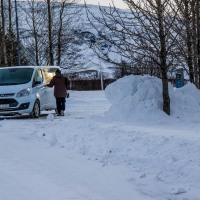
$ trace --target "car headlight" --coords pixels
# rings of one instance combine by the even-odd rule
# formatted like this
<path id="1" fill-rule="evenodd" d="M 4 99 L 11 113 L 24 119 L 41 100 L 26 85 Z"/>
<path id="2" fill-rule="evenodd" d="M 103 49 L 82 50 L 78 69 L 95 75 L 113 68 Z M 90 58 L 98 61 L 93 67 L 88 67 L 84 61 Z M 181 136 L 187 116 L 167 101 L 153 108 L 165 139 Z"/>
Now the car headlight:
<path id="1" fill-rule="evenodd" d="M 16 97 L 18 98 L 22 97 L 27 96 L 29 95 L 31 90 L 29 89 L 31 88 L 27 88 L 25 89 L 24 89 L 17 93 Z"/>

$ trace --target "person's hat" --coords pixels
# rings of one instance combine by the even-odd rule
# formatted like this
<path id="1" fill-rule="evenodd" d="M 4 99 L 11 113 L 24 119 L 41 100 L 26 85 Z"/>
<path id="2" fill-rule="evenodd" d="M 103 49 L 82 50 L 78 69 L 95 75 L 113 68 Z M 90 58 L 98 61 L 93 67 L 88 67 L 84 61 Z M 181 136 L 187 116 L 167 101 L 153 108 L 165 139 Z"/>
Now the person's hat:
<path id="1" fill-rule="evenodd" d="M 61 70 L 59 69 L 57 69 L 56 72 L 56 74 L 61 74 Z"/>

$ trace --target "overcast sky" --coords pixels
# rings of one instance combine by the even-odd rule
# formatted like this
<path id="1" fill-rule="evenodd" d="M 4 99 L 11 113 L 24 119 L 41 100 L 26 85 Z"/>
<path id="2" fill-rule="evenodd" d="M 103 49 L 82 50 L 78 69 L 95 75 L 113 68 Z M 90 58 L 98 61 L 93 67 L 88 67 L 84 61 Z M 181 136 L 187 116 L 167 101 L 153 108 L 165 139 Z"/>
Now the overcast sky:
<path id="1" fill-rule="evenodd" d="M 109 6 L 110 3 L 112 6 L 112 1 L 110 0 L 87 0 L 85 1 L 89 4 L 93 4 L 98 5 L 99 2 L 101 4 L 99 5 L 105 6 L 103 5 L 108 6 Z M 127 5 L 121 0 L 114 0 L 115 6 L 119 8 L 127 8 Z M 83 1 L 85 0 L 81 0 L 81 3 L 85 2 Z"/>

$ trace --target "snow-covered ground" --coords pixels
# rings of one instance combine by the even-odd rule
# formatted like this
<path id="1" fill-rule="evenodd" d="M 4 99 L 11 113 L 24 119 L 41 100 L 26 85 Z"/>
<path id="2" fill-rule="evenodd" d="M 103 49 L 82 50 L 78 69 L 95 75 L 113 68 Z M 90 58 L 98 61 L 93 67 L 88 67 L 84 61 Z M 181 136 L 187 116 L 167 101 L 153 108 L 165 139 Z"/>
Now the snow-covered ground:
<path id="1" fill-rule="evenodd" d="M 200 186 L 200 91 L 190 84 L 180 89 L 175 89 L 170 85 L 171 108 L 173 114 L 169 117 L 162 112 L 161 80 L 146 76 L 128 76 L 108 86 L 105 91 L 71 91 L 66 103 L 65 117 L 53 117 L 52 112 L 43 113 L 43 116 L 39 119 L 19 118 L 0 120 L 0 200 L 7 200 L 200 200 L 199 190 Z"/>

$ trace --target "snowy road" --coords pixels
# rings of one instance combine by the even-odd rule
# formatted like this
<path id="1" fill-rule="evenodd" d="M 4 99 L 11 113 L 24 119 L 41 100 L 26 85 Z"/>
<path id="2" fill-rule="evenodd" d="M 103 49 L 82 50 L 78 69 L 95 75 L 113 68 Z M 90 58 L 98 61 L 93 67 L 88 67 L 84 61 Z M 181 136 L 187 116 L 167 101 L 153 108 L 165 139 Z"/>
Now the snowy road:
<path id="1" fill-rule="evenodd" d="M 122 122 L 110 121 L 103 117 L 105 112 L 109 109 L 110 103 L 106 100 L 103 91 L 95 91 L 91 92 L 71 92 L 69 100 L 67 98 L 65 116 L 52 119 L 48 117 L 49 112 L 44 114 L 42 118 L 38 119 L 10 119 L 0 121 L 0 199 L 3 200 L 170 200 L 199 200 L 198 191 L 200 182 L 198 176 L 200 172 L 199 168 L 200 164 L 199 124 L 189 124 L 185 126 L 178 124 L 147 124 L 137 123 L 133 124 Z M 187 135 L 190 129 L 190 137 Z"/>
<path id="2" fill-rule="evenodd" d="M 88 119 L 93 115 L 101 115 L 107 109 L 109 105 L 102 94 L 98 92 L 91 93 L 83 92 L 82 94 L 78 93 L 72 94 L 67 103 L 67 109 L 65 117 L 56 119 L 52 121 L 48 120 L 45 114 L 41 119 L 34 119 L 22 118 L 2 120 L 0 124 L 0 199 L 5 200 L 75 200 L 115 200 L 130 199 L 130 196 L 137 197 L 137 192 L 128 184 L 126 179 L 128 175 L 125 169 L 118 167 L 109 166 L 105 168 L 102 164 L 82 155 L 74 151 L 73 148 L 67 149 L 61 144 L 66 142 L 58 136 L 65 135 L 67 140 L 68 128 L 73 129 L 75 138 L 76 133 L 83 124 L 88 125 Z M 51 132 L 52 128 L 55 131 Z"/>

